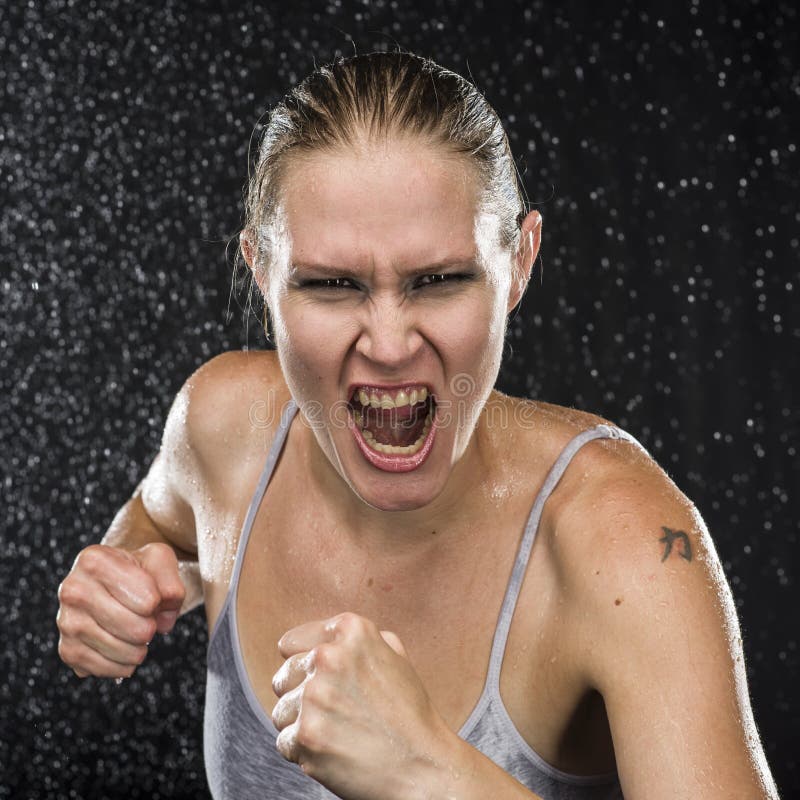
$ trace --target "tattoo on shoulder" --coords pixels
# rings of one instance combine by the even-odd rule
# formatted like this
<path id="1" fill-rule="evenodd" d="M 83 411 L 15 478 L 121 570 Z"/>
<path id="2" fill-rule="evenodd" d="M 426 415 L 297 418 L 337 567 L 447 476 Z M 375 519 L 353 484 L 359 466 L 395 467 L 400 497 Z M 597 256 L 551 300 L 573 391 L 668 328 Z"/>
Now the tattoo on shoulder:
<path id="1" fill-rule="evenodd" d="M 665 545 L 665 550 L 661 560 L 663 562 L 669 557 L 673 549 L 673 545 L 676 541 L 680 541 L 680 545 L 677 549 L 678 555 L 688 561 L 692 561 L 692 553 L 690 541 L 688 536 L 684 531 L 674 530 L 662 525 L 662 530 L 665 534 L 658 540 Z"/>

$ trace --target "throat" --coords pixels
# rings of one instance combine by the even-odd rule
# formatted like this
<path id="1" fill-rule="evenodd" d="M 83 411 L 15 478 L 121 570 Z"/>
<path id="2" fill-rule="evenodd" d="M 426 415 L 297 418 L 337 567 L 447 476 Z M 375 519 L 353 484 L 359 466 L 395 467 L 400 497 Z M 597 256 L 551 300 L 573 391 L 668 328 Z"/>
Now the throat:
<path id="1" fill-rule="evenodd" d="M 407 447 L 415 443 L 423 433 L 429 412 L 429 402 L 423 402 L 398 408 L 383 409 L 369 406 L 356 409 L 354 413 L 356 421 L 362 431 L 368 433 L 376 443 L 390 446 Z"/>

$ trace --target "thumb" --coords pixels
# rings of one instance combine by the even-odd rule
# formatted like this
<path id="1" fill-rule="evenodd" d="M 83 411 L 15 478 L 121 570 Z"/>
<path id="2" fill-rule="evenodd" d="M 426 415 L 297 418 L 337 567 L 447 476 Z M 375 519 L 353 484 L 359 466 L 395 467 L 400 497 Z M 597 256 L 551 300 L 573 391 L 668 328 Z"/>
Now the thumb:
<path id="1" fill-rule="evenodd" d="M 134 554 L 139 564 L 153 579 L 160 597 L 160 602 L 155 612 L 157 631 L 163 634 L 169 632 L 175 624 L 185 597 L 186 590 L 180 576 L 177 558 L 173 549 L 169 545 L 161 543 L 150 543 L 137 550 Z"/>
<path id="2" fill-rule="evenodd" d="M 401 641 L 397 635 L 391 631 L 381 630 L 380 633 L 385 642 L 398 654 L 404 658 L 408 659 L 407 653 Z"/>

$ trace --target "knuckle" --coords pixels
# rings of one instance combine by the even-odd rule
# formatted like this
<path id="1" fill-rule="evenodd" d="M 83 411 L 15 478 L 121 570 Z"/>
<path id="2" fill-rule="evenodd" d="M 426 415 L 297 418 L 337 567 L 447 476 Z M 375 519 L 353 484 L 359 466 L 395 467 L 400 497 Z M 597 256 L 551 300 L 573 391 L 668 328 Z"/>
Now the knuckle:
<path id="1" fill-rule="evenodd" d="M 78 639 L 86 632 L 86 626 L 83 620 L 84 615 L 79 613 L 74 614 L 63 613 L 58 622 L 59 630 L 68 638 Z"/>
<path id="2" fill-rule="evenodd" d="M 135 655 L 135 660 L 137 666 L 142 664 L 145 660 L 148 654 L 148 650 L 146 646 L 136 648 Z"/>
<path id="3" fill-rule="evenodd" d="M 336 632 L 341 633 L 347 636 L 353 635 L 357 635 L 364 632 L 366 619 L 352 612 L 344 612 L 335 619 L 334 628 Z"/>
<path id="4" fill-rule="evenodd" d="M 162 542 L 155 542 L 150 545 L 152 550 L 160 560 L 171 563 L 177 563 L 177 558 L 173 548 L 167 544 Z"/>
<path id="5" fill-rule="evenodd" d="M 304 686 L 303 695 L 303 707 L 315 707 L 321 710 L 325 710 L 332 707 L 331 696 L 332 692 L 330 686 L 326 681 L 322 681 L 318 679 L 309 679 Z"/>
<path id="6" fill-rule="evenodd" d="M 63 636 L 71 636 L 75 635 L 77 631 L 77 627 L 74 619 L 74 615 L 66 613 L 62 608 L 56 618 L 56 623 L 59 630 Z"/>
<path id="7" fill-rule="evenodd" d="M 317 670 L 324 671 L 335 671 L 340 664 L 340 659 L 338 653 L 338 648 L 330 644 L 325 643 L 317 646 L 311 652 L 310 662 Z"/>
<path id="8" fill-rule="evenodd" d="M 161 599 L 158 594 L 148 587 L 141 587 L 139 594 L 140 605 L 144 614 L 149 615 L 154 614 L 160 605 Z"/>
<path id="9" fill-rule="evenodd" d="M 62 606 L 77 605 L 81 603 L 83 599 L 83 591 L 81 587 L 80 582 L 68 576 L 59 586 L 58 591 L 58 598 Z"/>
<path id="10" fill-rule="evenodd" d="M 334 625 L 335 632 L 345 639 L 358 639 L 378 634 L 378 629 L 377 625 L 367 618 L 352 612 L 343 612 L 337 619 Z"/>
<path id="11" fill-rule="evenodd" d="M 107 555 L 106 549 L 103 545 L 95 544 L 87 547 L 78 554 L 75 564 L 88 573 L 93 575 L 101 571 L 105 563 Z"/>
<path id="12" fill-rule="evenodd" d="M 319 718 L 312 714 L 302 714 L 298 720 L 295 740 L 296 744 L 307 751 L 319 751 L 323 739 Z"/>
<path id="13" fill-rule="evenodd" d="M 171 546 L 162 542 L 155 542 L 147 544 L 138 551 L 146 558 L 146 562 L 149 568 L 160 572 L 166 568 L 177 571 L 178 565 L 177 555 Z"/>
<path id="14" fill-rule="evenodd" d="M 60 658 L 67 664 L 71 666 L 73 661 L 72 656 L 72 647 L 70 643 L 62 637 L 60 637 L 57 651 Z"/>

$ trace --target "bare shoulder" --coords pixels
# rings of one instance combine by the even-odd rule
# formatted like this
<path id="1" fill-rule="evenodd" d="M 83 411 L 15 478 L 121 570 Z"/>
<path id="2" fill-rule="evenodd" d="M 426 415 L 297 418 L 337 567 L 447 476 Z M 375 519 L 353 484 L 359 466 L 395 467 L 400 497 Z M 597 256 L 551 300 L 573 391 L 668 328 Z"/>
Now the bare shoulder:
<path id="1" fill-rule="evenodd" d="M 230 351 L 218 355 L 202 365 L 187 379 L 180 392 L 176 401 L 185 405 L 188 413 L 187 422 L 190 433 L 197 437 L 201 436 L 214 438 L 221 429 L 221 423 L 225 423 L 224 433 L 228 435 L 249 427 L 251 420 L 261 420 L 264 415 L 259 413 L 276 401 L 280 402 L 284 393 L 288 395 L 276 354 L 272 351 Z"/>
<path id="2" fill-rule="evenodd" d="M 563 450 L 576 436 L 599 425 L 614 427 L 613 423 L 599 415 L 577 409 L 536 400 L 507 395 L 494 390 L 487 403 L 484 412 L 487 427 L 492 431 L 498 450 L 503 453 L 503 460 L 513 459 L 515 471 L 526 477 L 552 465 Z M 592 452 L 600 453 L 608 449 L 617 449 L 602 442 L 591 447 Z M 571 468 L 563 479 L 568 480 L 576 471 Z M 589 448 L 582 448 L 580 456 Z"/>
<path id="3" fill-rule="evenodd" d="M 673 592 L 680 588 L 689 603 L 698 592 L 708 601 L 707 590 L 711 585 L 717 598 L 726 585 L 713 541 L 699 510 L 649 454 L 642 448 L 622 438 L 603 438 L 586 443 L 577 454 L 553 496 L 550 521 L 567 584 L 594 607 L 617 609 L 625 602 L 626 595 L 635 601 L 632 605 L 652 610 L 652 603 L 662 602 L 661 591 Z"/>
<path id="4" fill-rule="evenodd" d="M 236 477 L 264 458 L 279 421 L 281 410 L 290 397 L 275 354 L 269 351 L 230 351 L 217 356 L 202 365 L 186 380 L 173 401 L 167 418 L 159 452 L 142 485 L 142 497 L 150 517 L 179 544 L 189 546 L 194 538 L 193 520 L 203 499 L 212 495 L 220 508 L 235 500 L 234 495 L 240 485 Z"/>
<path id="5" fill-rule="evenodd" d="M 643 448 L 621 438 L 600 438 L 584 444 L 576 454 L 548 502 L 547 519 L 540 531 L 548 555 L 557 572 L 561 606 L 569 621 L 563 640 L 572 662 L 585 681 L 603 696 L 615 746 L 618 766 L 626 797 L 698 796 L 711 797 L 774 797 L 774 788 L 758 738 L 749 701 L 739 625 L 731 592 L 710 534 L 699 510 Z M 597 425 L 596 418 L 573 419 L 573 415 L 555 410 L 558 446 L 570 439 L 561 426 Z M 708 780 L 719 788 L 711 793 Z"/>
<path id="6" fill-rule="evenodd" d="M 199 471 L 207 486 L 219 488 L 234 466 L 252 459 L 262 462 L 280 418 L 280 411 L 290 397 L 275 353 L 271 351 L 231 351 L 219 355 L 205 363 L 188 378 L 178 394 L 170 412 L 164 441 L 174 454 L 185 453 L 193 470 Z"/>
<path id="7" fill-rule="evenodd" d="M 711 535 L 698 509 L 644 448 L 626 439 L 612 436 L 591 440 L 580 447 L 550 498 L 547 517 L 552 547 L 562 572 L 565 587 L 576 598 L 591 605 L 594 614 L 606 609 L 618 610 L 631 599 L 627 606 L 652 611 L 664 599 L 660 593 L 681 590 L 688 603 L 700 592 L 707 602 L 709 585 L 717 597 L 726 585 Z M 599 424 L 618 430 L 614 423 L 597 416 L 562 412 L 551 410 L 567 429 L 556 437 L 561 447 L 570 437 Z"/>

